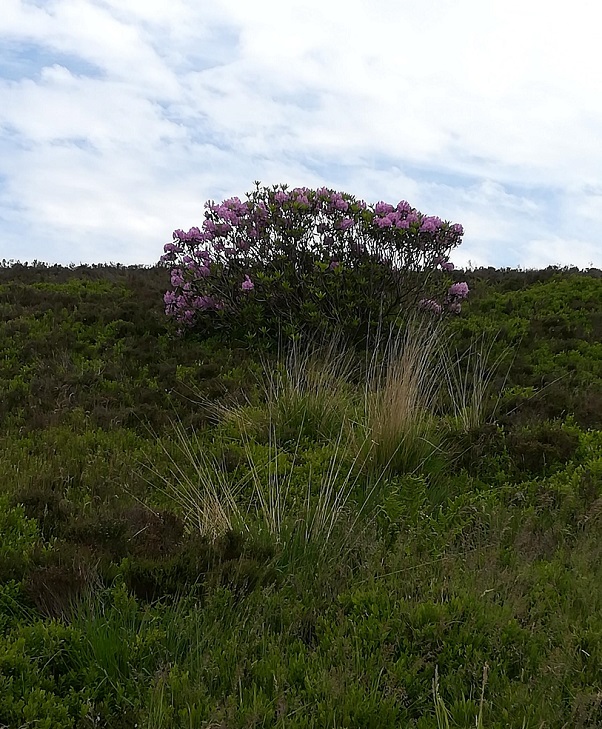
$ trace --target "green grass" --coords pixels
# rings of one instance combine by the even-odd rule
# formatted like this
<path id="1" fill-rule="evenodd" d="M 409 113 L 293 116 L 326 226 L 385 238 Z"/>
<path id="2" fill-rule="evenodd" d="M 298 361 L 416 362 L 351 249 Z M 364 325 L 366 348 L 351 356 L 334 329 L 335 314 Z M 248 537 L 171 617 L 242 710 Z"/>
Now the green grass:
<path id="1" fill-rule="evenodd" d="M 217 339 L 170 340 L 153 302 L 164 284 L 161 272 L 91 271 L 67 274 L 52 270 L 19 273 L 33 281 L 0 283 L 0 400 L 0 726 L 58 729 L 220 727 L 455 727 L 553 729 L 602 727 L 602 436 L 595 404 L 601 390 L 595 335 L 602 296 L 601 280 L 554 272 L 532 282 L 513 273 L 476 277 L 467 313 L 441 330 L 417 322 L 364 355 L 349 352 L 342 341 L 297 342 L 274 359 L 246 352 Z"/>

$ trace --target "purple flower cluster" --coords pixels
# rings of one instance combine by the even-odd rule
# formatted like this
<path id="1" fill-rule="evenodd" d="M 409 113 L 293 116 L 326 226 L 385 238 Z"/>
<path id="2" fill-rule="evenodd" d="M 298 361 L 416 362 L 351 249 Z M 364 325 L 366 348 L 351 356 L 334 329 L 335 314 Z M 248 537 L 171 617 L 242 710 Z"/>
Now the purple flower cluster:
<path id="1" fill-rule="evenodd" d="M 165 311 L 168 316 L 173 316 L 182 324 L 191 325 L 195 317 L 195 312 L 199 311 L 216 310 L 222 308 L 221 302 L 210 296 L 200 296 L 196 295 L 188 288 L 182 288 L 182 292 L 178 294 L 174 291 L 167 291 L 164 295 Z"/>
<path id="2" fill-rule="evenodd" d="M 457 314 L 461 314 L 462 305 L 462 301 L 468 297 L 469 291 L 469 285 L 465 282 L 460 282 L 453 284 L 449 287 L 447 295 L 445 298 L 445 304 L 450 312 Z"/>
<path id="3" fill-rule="evenodd" d="M 234 196 L 218 204 L 210 201 L 205 204 L 205 218 L 201 227 L 173 231 L 173 240 L 165 245 L 161 262 L 173 264 L 171 284 L 174 290 L 165 294 L 166 313 L 184 325 L 192 325 L 196 313 L 234 306 L 239 295 L 249 295 L 256 287 L 249 275 L 254 267 L 283 256 L 294 265 L 301 254 L 310 253 L 327 264 L 326 273 L 338 267 L 355 266 L 364 260 L 385 261 L 390 268 L 397 270 L 423 270 L 439 264 L 443 270 L 451 270 L 445 253 L 460 243 L 463 232 L 462 226 L 443 222 L 439 217 L 423 215 L 404 200 L 394 206 L 382 201 L 370 206 L 348 194 L 322 187 L 314 190 L 304 187 L 289 189 L 283 185 L 260 189 L 258 182 L 257 189 L 248 195 L 245 202 Z M 234 282 L 234 287 L 223 286 L 225 276 Z"/>
<path id="4" fill-rule="evenodd" d="M 448 291 L 448 295 L 453 298 L 461 300 L 466 298 L 468 296 L 469 290 L 468 284 L 465 282 L 459 282 L 450 286 Z"/>
<path id="5" fill-rule="evenodd" d="M 441 315 L 443 308 L 439 303 L 432 299 L 422 299 L 419 303 L 419 308 L 425 311 L 429 311 L 437 315 Z"/>
<path id="6" fill-rule="evenodd" d="M 458 224 L 449 225 L 436 216 L 426 216 L 410 206 L 406 201 L 402 201 L 395 206 L 381 201 L 374 206 L 373 225 L 386 235 L 389 230 L 394 234 L 404 233 L 415 243 L 417 247 L 426 249 L 435 247 L 440 250 L 450 249 L 458 245 L 463 234 L 463 227 Z"/>
<path id="7" fill-rule="evenodd" d="M 460 314 L 462 309 L 462 301 L 468 297 L 469 293 L 469 285 L 465 282 L 458 282 L 449 286 L 447 293 L 442 304 L 432 299 L 421 299 L 418 306 L 423 310 L 439 315 L 446 311 L 456 314 Z M 439 265 L 443 271 L 448 272 L 454 270 L 454 264 L 443 257 L 439 257 L 435 259 L 435 265 Z"/>
<path id="8" fill-rule="evenodd" d="M 446 259 L 445 257 L 439 257 L 435 259 L 434 264 L 436 267 L 438 264 L 443 271 L 450 272 L 454 270 L 454 264 Z"/>

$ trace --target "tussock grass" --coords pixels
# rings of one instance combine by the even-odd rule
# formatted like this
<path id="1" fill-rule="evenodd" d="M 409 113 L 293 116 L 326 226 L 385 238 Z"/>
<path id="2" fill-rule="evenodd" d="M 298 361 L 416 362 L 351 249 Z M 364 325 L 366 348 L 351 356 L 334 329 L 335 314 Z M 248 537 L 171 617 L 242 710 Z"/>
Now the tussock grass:
<path id="1" fill-rule="evenodd" d="M 182 457 L 192 465 L 194 482 L 174 460 L 172 474 L 180 482 L 170 481 L 170 491 L 198 532 L 215 539 L 236 525 L 263 530 L 281 546 L 330 540 L 336 524 L 349 509 L 351 495 L 362 477 L 364 499 L 357 507 L 365 517 L 369 511 L 368 502 L 388 473 L 409 474 L 423 471 L 434 478 L 444 465 L 446 453 L 441 422 L 436 415 L 443 389 L 447 388 L 453 416 L 469 428 L 473 418 L 483 419 L 486 391 L 500 359 L 490 368 L 486 367 L 493 344 L 472 347 L 465 356 L 451 355 L 440 324 L 426 318 L 413 318 L 367 354 L 362 386 L 354 387 L 351 381 L 358 376 L 356 362 L 340 337 L 325 343 L 294 341 L 275 368 L 265 362 L 264 407 L 219 405 L 214 409 L 222 421 L 238 429 L 247 459 L 247 476 L 233 486 L 218 461 L 204 454 L 198 442 L 193 448 L 181 427 L 176 432 Z M 304 500 L 292 494 L 291 482 L 302 439 L 326 440 L 336 445 L 332 461 L 317 487 L 308 482 Z M 262 467 L 255 462 L 252 445 L 260 423 L 267 429 L 269 459 Z M 257 507 L 253 516 L 241 510 L 236 494 L 248 493 L 250 483 Z M 292 464 L 284 475 L 279 467 L 279 447 L 293 447 Z M 351 459 L 353 465 L 345 474 L 343 464 Z"/>
<path id="2" fill-rule="evenodd" d="M 245 449 L 248 457 L 249 479 L 253 484 L 258 506 L 255 516 L 256 524 L 271 535 L 286 556 L 294 562 L 302 558 L 305 551 L 309 548 L 316 559 L 323 561 L 342 559 L 349 540 L 349 534 L 345 534 L 341 527 L 348 523 L 357 509 L 357 505 L 353 500 L 361 470 L 358 466 L 360 451 L 353 458 L 349 458 L 349 448 L 342 426 L 326 469 L 315 475 L 310 471 L 302 495 L 292 488 L 300 442 L 296 443 L 291 464 L 283 472 L 278 466 L 279 453 L 273 437 L 270 444 L 270 456 L 266 465 L 260 468 L 254 461 L 250 442 L 245 440 Z"/>
<path id="3" fill-rule="evenodd" d="M 167 476 L 152 467 L 148 467 L 165 485 L 164 493 L 179 506 L 188 530 L 214 541 L 228 532 L 238 528 L 245 528 L 246 522 L 236 498 L 236 490 L 231 484 L 222 466 L 215 457 L 208 452 L 196 433 L 188 434 L 180 421 L 172 421 L 176 456 L 161 443 L 163 452 L 169 464 Z"/>
<path id="4" fill-rule="evenodd" d="M 433 410 L 437 400 L 440 383 L 440 374 L 436 356 L 438 351 L 440 331 L 436 325 L 424 319 L 409 321 L 404 330 L 391 334 L 383 346 L 375 350 L 370 359 L 364 390 L 362 421 L 363 430 L 369 435 L 372 444 L 371 455 L 369 460 L 372 471 L 414 472 L 423 466 L 438 450 L 435 437 Z"/>
<path id="5" fill-rule="evenodd" d="M 464 352 L 459 352 L 457 348 L 452 349 L 449 343 L 441 349 L 441 369 L 447 388 L 452 416 L 462 431 L 468 432 L 483 426 L 495 413 L 508 377 L 510 365 L 507 370 L 501 387 L 497 388 L 497 400 L 492 404 L 490 400 L 493 382 L 502 364 L 511 352 L 509 347 L 504 348 L 500 354 L 493 360 L 493 354 L 498 335 L 490 337 L 484 333 L 472 341 Z"/>
<path id="6" fill-rule="evenodd" d="M 341 429 L 347 427 L 353 408 L 353 395 L 349 380 L 354 368 L 353 359 L 342 336 L 335 336 L 326 342 L 313 340 L 294 340 L 275 369 L 271 369 L 264 361 L 264 368 L 268 373 L 264 387 L 270 422 L 299 436 L 305 435 L 314 439 L 336 439 Z"/>
<path id="7" fill-rule="evenodd" d="M 344 427 L 341 428 L 326 470 L 314 474 L 310 471 L 303 493 L 293 486 L 293 478 L 297 479 L 297 455 L 301 444 L 298 438 L 290 463 L 283 466 L 283 453 L 277 446 L 275 424 L 271 425 L 267 461 L 258 460 L 252 439 L 244 431 L 241 435 L 247 463 L 246 473 L 235 477 L 227 473 L 224 464 L 205 450 L 197 433 L 187 434 L 181 423 L 173 422 L 175 453 L 163 445 L 163 451 L 169 464 L 167 475 L 149 467 L 164 484 L 163 493 L 177 504 L 188 530 L 214 542 L 228 532 L 235 530 L 255 536 L 268 535 L 287 563 L 296 563 L 309 548 L 316 559 L 330 561 L 342 558 L 351 537 L 340 528 L 352 520 L 354 528 L 358 525 L 357 506 L 352 497 L 358 492 L 357 483 L 361 473 L 358 461 L 364 449 L 351 459 Z"/>

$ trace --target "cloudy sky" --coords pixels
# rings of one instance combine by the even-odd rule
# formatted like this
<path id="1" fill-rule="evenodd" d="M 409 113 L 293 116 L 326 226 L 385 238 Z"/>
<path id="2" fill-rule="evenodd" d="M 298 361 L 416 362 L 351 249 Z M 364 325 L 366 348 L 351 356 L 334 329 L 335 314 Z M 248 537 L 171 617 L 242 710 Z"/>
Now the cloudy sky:
<path id="1" fill-rule="evenodd" d="M 451 259 L 458 265 L 537 268 L 553 264 L 602 267 L 602 49 L 599 39 L 600 13 L 597 1 L 575 0 L 569 5 L 536 0 L 198 0 L 1 0 L 0 25 L 0 258 L 56 263 L 103 262 L 153 264 L 174 230 L 202 224 L 204 202 L 247 193 L 256 179 L 265 184 L 334 188 L 373 202 L 407 200 L 421 211 L 465 226 L 464 242 Z"/>

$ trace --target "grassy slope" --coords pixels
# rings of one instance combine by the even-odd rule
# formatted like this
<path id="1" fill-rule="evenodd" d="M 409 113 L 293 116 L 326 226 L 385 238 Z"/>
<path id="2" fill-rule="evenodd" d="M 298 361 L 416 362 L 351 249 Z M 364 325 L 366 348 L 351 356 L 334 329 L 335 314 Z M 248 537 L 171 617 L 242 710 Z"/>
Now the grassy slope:
<path id="1" fill-rule="evenodd" d="M 173 340 L 159 306 L 168 277 L 164 269 L 0 269 L 0 725 L 47 727 L 291 727 L 474 726 L 477 716 L 484 727 L 594 727 L 602 725 L 602 425 L 601 279 L 569 272 L 475 272 L 468 278 L 474 293 L 466 313 L 452 323 L 453 342 L 461 354 L 483 331 L 495 335 L 489 359 L 503 358 L 483 402 L 488 419 L 462 426 L 462 404 L 441 396 L 431 407 L 422 444 L 394 462 L 359 518 L 356 513 L 388 458 L 357 474 L 358 442 L 341 425 L 346 417 L 369 426 L 360 384 L 292 382 L 270 364 L 211 339 Z M 217 508 L 238 485 L 237 509 Z M 399 401 L 373 396 L 370 412 L 389 401 L 399 414 Z M 266 373 L 279 396 L 265 399 Z M 470 391 L 472 359 L 462 361 Z M 173 419 L 180 421 L 183 440 L 174 432 Z M 336 514 L 331 529 L 321 515 Z M 348 501 L 334 502 L 339 487 Z"/>

